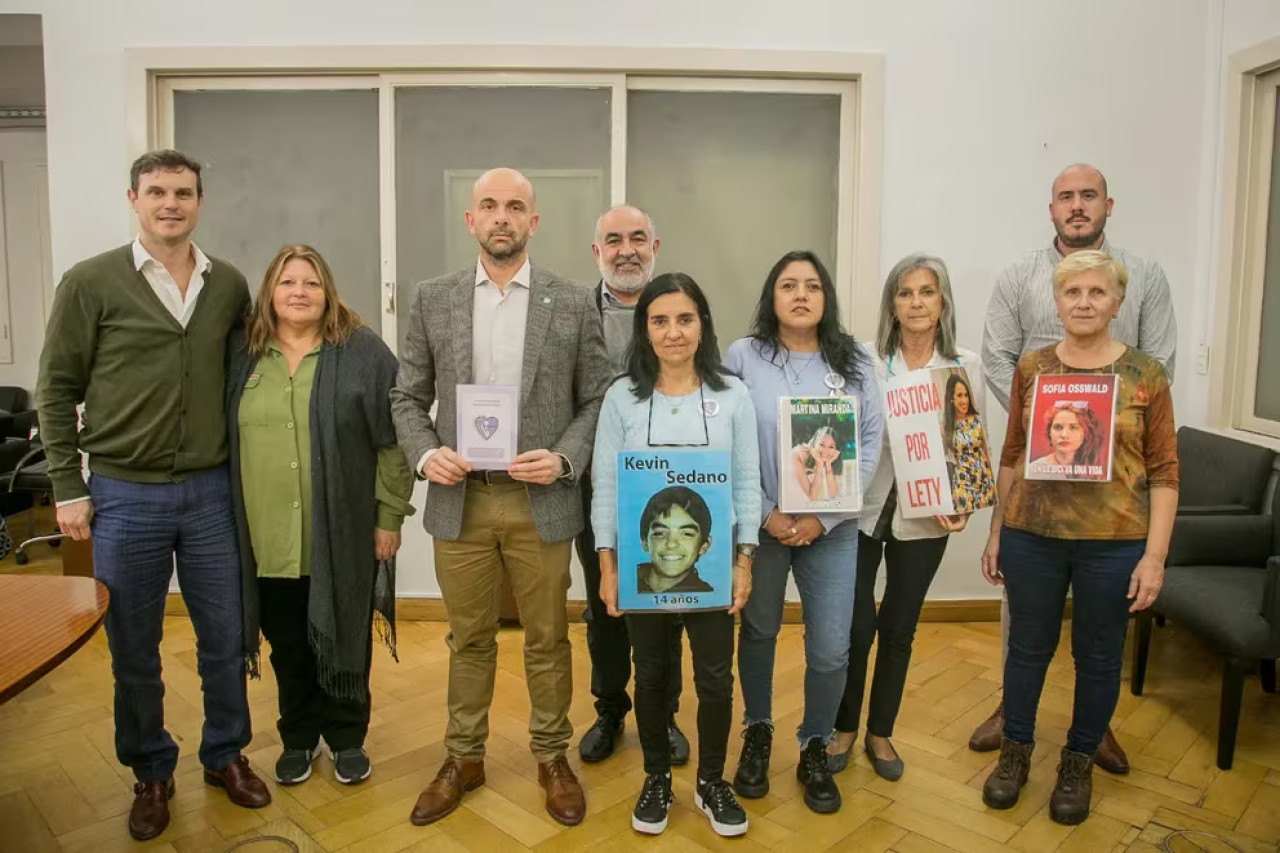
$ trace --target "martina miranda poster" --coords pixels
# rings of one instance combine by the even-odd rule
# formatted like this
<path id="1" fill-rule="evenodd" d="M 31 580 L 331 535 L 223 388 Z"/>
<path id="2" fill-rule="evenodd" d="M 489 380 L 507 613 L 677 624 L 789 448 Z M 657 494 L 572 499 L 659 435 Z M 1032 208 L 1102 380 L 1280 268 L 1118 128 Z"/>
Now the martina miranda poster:
<path id="1" fill-rule="evenodd" d="M 1066 480 L 1104 482 L 1111 481 L 1114 440 L 1114 415 L 1116 403 L 1117 377 L 1113 374 L 1045 374 L 1036 377 L 1027 431 L 1024 477 L 1028 480 Z"/>
<path id="2" fill-rule="evenodd" d="M 731 460 L 730 451 L 674 449 L 627 451 L 618 453 L 618 541 L 619 609 L 631 611 L 658 610 L 690 611 L 729 608 L 731 601 L 733 538 Z"/>
<path id="3" fill-rule="evenodd" d="M 853 396 L 828 396 L 824 397 L 782 397 L 779 401 L 779 510 L 785 513 L 852 512 L 860 510 L 862 505 L 859 471 L 859 447 L 858 399 Z"/>

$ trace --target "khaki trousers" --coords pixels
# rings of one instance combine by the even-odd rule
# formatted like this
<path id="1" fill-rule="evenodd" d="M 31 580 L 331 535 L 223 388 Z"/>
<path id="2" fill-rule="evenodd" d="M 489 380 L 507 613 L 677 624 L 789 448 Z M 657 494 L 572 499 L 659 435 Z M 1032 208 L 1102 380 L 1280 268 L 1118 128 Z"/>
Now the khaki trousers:
<path id="1" fill-rule="evenodd" d="M 568 716 L 572 695 L 571 655 L 566 614 L 566 597 L 570 582 L 571 540 L 547 544 L 538 537 L 524 483 L 495 484 L 467 481 L 461 536 L 455 541 L 434 540 L 435 571 L 448 613 L 450 632 L 446 640 L 450 650 L 448 699 L 449 717 L 445 738 L 446 752 L 459 759 L 476 760 L 484 756 L 496 669 L 501 577 L 505 568 L 517 603 L 524 632 L 524 665 L 531 706 L 529 729 L 531 751 L 540 763 L 563 757 L 573 731 Z"/>

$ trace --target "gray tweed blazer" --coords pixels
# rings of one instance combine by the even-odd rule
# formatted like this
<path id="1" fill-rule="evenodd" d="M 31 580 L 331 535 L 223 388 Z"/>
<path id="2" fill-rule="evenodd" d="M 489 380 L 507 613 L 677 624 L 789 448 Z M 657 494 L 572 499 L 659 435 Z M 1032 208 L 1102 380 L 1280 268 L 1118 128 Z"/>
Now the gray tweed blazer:
<path id="1" fill-rule="evenodd" d="M 547 449 L 565 455 L 575 474 L 573 481 L 526 485 L 533 518 L 542 541 L 553 542 L 574 538 L 585 526 L 578 478 L 589 466 L 599 411 L 610 377 L 599 312 L 595 309 L 590 292 L 553 273 L 533 266 L 525 336 L 518 450 Z M 456 446 L 456 385 L 473 383 L 473 322 L 475 266 L 416 285 L 396 384 L 391 391 L 391 409 L 399 442 L 412 466 L 430 449 Z M 424 529 L 434 537 L 451 541 L 460 537 L 467 481 L 451 486 L 429 483 L 423 518 Z M 429 412 L 438 400 L 438 414 L 433 418 Z"/>

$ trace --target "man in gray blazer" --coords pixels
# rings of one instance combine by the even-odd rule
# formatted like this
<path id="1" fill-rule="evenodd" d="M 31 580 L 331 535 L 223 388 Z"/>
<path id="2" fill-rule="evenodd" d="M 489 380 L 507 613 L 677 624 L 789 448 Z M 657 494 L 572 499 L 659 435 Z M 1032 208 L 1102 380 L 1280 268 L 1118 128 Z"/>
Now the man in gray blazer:
<path id="1" fill-rule="evenodd" d="M 496 667 L 500 579 L 505 568 L 525 630 L 524 660 L 531 707 L 529 732 L 549 815 L 564 825 L 578 824 L 586 814 L 583 791 L 564 757 L 573 728 L 568 718 L 572 683 L 566 607 L 572 540 L 584 527 L 579 478 L 589 464 L 599 409 L 610 377 L 600 318 L 589 291 L 529 263 L 526 247 L 538 224 L 533 187 L 526 177 L 513 169 L 493 169 L 476 180 L 466 221 L 481 250 L 475 267 L 417 284 L 391 404 L 399 440 L 419 476 L 429 481 L 423 525 L 433 538 L 435 569 L 450 621 L 449 720 L 445 736 L 446 760 L 413 809 L 410 821 L 424 826 L 456 810 L 464 793 L 484 784 L 484 754 Z M 456 387 L 461 384 L 513 385 L 519 388 L 518 456 L 505 471 L 476 471 L 456 451 Z"/>

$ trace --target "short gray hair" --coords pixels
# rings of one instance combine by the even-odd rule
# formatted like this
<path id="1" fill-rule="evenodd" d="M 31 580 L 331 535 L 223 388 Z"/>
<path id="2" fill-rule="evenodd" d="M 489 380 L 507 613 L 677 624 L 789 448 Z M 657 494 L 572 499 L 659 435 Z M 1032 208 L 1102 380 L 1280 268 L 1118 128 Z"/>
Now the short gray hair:
<path id="1" fill-rule="evenodd" d="M 632 204 L 626 203 L 622 203 L 611 207 L 599 215 L 596 222 L 594 231 L 593 242 L 597 241 L 603 236 L 601 233 L 601 227 L 604 217 L 613 211 L 625 208 L 637 211 L 644 217 L 648 234 L 651 241 L 656 238 L 656 230 L 651 216 L 644 210 Z"/>
<path id="2" fill-rule="evenodd" d="M 933 273 L 937 281 L 942 301 L 942 308 L 935 334 L 935 348 L 944 358 L 957 359 L 954 307 L 948 271 L 945 264 L 940 258 L 922 253 L 913 253 L 900 260 L 888 274 L 883 288 L 876 345 L 878 354 L 886 360 L 900 348 L 901 334 L 894 306 L 895 298 L 903 277 L 914 270 L 925 269 Z"/>

